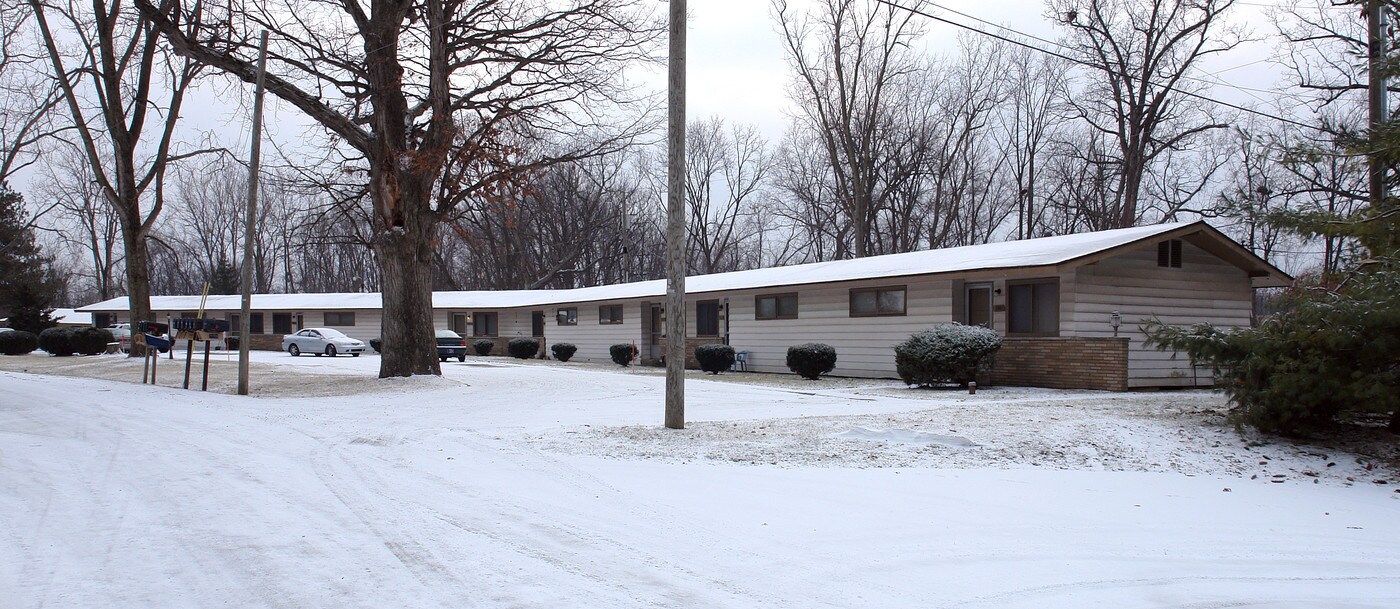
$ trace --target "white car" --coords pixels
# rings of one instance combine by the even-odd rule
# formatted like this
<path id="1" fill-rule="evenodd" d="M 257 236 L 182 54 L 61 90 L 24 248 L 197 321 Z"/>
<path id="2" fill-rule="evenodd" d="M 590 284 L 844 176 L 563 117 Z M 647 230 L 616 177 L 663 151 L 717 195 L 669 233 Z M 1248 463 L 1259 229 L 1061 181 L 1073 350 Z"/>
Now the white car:
<path id="1" fill-rule="evenodd" d="M 302 352 L 311 353 L 317 356 L 324 355 L 333 357 L 340 353 L 348 353 L 357 358 L 365 350 L 366 346 L 364 342 L 350 337 L 337 330 L 329 328 L 306 328 L 294 334 L 284 336 L 281 348 L 293 356 L 299 356 Z"/>

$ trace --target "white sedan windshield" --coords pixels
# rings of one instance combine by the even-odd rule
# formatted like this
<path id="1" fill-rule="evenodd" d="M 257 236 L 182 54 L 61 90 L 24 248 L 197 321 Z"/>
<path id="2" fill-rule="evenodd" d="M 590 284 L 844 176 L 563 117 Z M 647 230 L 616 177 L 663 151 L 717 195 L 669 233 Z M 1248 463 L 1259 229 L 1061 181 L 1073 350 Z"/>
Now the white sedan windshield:
<path id="1" fill-rule="evenodd" d="M 336 330 L 332 329 L 321 329 L 319 331 L 324 338 L 332 339 L 339 338 L 348 338 L 348 336 Z"/>

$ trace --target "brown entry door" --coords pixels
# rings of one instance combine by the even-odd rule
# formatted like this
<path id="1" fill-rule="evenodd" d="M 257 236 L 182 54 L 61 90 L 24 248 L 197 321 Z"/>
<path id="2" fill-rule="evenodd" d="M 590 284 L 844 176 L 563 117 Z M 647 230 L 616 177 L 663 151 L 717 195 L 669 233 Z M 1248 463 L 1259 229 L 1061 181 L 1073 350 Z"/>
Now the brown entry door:
<path id="1" fill-rule="evenodd" d="M 988 328 L 992 328 L 992 286 L 987 284 L 966 286 L 966 325 L 979 325 Z"/>
<path id="2" fill-rule="evenodd" d="M 648 346 L 649 356 L 654 360 L 660 360 L 662 353 L 663 329 L 664 328 L 663 309 L 661 305 L 650 304 L 648 314 Z"/>

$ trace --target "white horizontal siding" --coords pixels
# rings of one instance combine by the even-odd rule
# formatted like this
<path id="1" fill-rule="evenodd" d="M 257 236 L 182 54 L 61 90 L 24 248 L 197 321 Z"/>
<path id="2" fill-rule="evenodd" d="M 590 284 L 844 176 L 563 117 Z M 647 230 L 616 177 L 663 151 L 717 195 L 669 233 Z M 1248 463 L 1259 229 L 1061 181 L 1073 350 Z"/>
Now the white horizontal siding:
<path id="1" fill-rule="evenodd" d="M 574 304 L 546 309 L 545 337 L 547 345 L 570 343 L 578 348 L 571 361 L 599 362 L 610 362 L 609 347 L 614 344 L 635 343 L 640 351 L 645 352 L 645 340 L 642 333 L 644 312 L 641 300 L 614 301 Z M 610 305 L 619 304 L 623 305 L 623 324 L 599 324 L 599 305 Z M 556 318 L 557 308 L 578 307 L 577 325 L 559 325 Z M 554 358 L 552 352 L 548 356 Z"/>
<path id="2" fill-rule="evenodd" d="M 1168 324 L 1185 325 L 1207 322 L 1222 327 L 1248 327 L 1251 322 L 1253 292 L 1246 272 L 1187 242 L 1183 244 L 1182 268 L 1157 267 L 1155 242 L 1076 270 L 1077 292 L 1070 316 L 1062 325 L 1062 335 L 1100 338 L 1113 335 L 1110 320 L 1113 311 L 1118 311 L 1123 320 L 1118 334 L 1129 338 L 1129 387 L 1202 386 L 1212 383 L 1210 370 L 1192 368 L 1185 356 L 1147 346 L 1139 325 L 1154 317 Z"/>
<path id="3" fill-rule="evenodd" d="M 762 290 L 739 292 L 730 297 L 730 343 L 735 349 L 749 352 L 749 370 L 787 373 L 786 353 L 789 346 L 813 342 L 829 344 L 837 351 L 837 364 L 832 374 L 840 376 L 895 377 L 893 345 L 906 339 L 916 330 L 951 320 L 952 281 L 944 279 L 914 281 L 865 281 L 796 289 L 798 296 L 798 318 L 789 320 L 756 320 L 754 295 L 779 292 Z M 903 316 L 851 317 L 849 313 L 849 291 L 853 288 L 891 286 L 906 285 L 907 314 Z"/>

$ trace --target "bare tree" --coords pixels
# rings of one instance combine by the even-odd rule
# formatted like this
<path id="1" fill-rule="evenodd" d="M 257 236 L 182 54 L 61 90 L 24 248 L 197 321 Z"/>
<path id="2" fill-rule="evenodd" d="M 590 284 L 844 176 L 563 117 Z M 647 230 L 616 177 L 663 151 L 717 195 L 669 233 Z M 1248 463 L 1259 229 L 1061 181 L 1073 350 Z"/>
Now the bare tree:
<path id="1" fill-rule="evenodd" d="M 40 193 L 59 207 L 46 226 L 66 251 L 71 252 L 69 271 L 86 286 L 70 280 L 69 286 L 74 298 L 87 302 L 106 300 L 124 293 L 124 283 L 121 278 L 124 255 L 120 247 L 121 229 L 116 210 L 104 200 L 101 189 L 93 177 L 91 166 L 80 149 L 64 145 L 51 148 L 44 168 Z"/>
<path id="2" fill-rule="evenodd" d="M 105 201 L 116 211 L 122 234 L 131 315 L 135 319 L 150 318 L 150 285 L 148 239 L 163 207 L 164 176 L 171 163 L 200 152 L 176 153 L 172 149 L 186 91 L 199 73 L 198 65 L 169 56 L 161 47 L 147 20 L 133 11 L 123 10 L 122 4 L 95 0 L 86 8 L 75 2 L 60 3 L 28 0 L 43 44 L 86 160 Z M 155 140 L 149 145 L 143 145 L 143 139 Z M 51 25 L 51 16 L 60 27 Z"/>
<path id="3" fill-rule="evenodd" d="M 1059 57 L 1041 54 L 1023 46 L 1010 49 L 1007 60 L 1009 69 L 1008 98 L 1000 114 L 1001 128 L 1005 135 L 1002 148 L 1009 163 L 1017 204 L 1017 239 L 1040 235 L 1036 200 L 1041 197 L 1049 181 L 1043 176 L 1051 146 L 1070 117 L 1068 82 L 1071 63 Z"/>
<path id="4" fill-rule="evenodd" d="M 689 218 L 686 224 L 690 272 L 706 274 L 740 269 L 743 265 L 743 256 L 757 230 L 753 220 L 766 190 L 773 163 L 767 144 L 754 126 L 728 126 L 718 116 L 690 123 L 686 139 L 686 201 Z M 664 197 L 664 189 L 658 188 L 658 196 Z M 654 182 L 664 183 L 664 175 Z"/>
<path id="5" fill-rule="evenodd" d="M 272 32 L 267 89 L 328 129 L 334 142 L 351 150 L 359 158 L 346 165 L 364 174 L 384 304 L 384 345 L 380 377 L 441 373 L 433 352 L 432 271 L 440 223 L 454 215 L 459 204 L 520 177 L 520 173 L 557 162 L 559 158 L 523 158 L 508 150 L 509 131 L 527 128 L 544 133 L 573 132 L 579 124 L 613 123 L 604 106 L 635 101 L 621 84 L 622 69 L 628 61 L 648 58 L 651 44 L 663 30 L 641 0 L 542 1 L 538 0 L 393 0 L 369 4 L 325 0 L 294 2 L 233 1 L 218 15 L 204 13 L 202 2 L 136 0 L 136 4 L 180 53 L 251 83 L 256 79 L 254 37 L 260 28 Z M 566 157 L 575 158 L 618 147 L 645 125 L 631 124 L 589 149 L 570 150 Z"/>
<path id="6" fill-rule="evenodd" d="M 43 69 L 42 54 L 30 29 L 30 12 L 14 0 L 0 0 L 0 184 L 6 183 L 14 173 L 34 163 L 38 158 L 36 150 L 41 142 L 64 129 L 63 125 L 53 120 L 52 109 L 62 100 L 57 82 Z"/>
<path id="7" fill-rule="evenodd" d="M 871 228 L 875 221 L 881 163 L 879 157 L 882 119 L 891 106 L 900 104 L 914 75 L 923 68 L 923 61 L 913 51 L 910 44 L 923 33 L 914 13 L 897 7 L 851 0 L 820 0 L 808 15 L 798 14 L 786 0 L 772 0 L 788 57 L 796 76 L 791 92 L 803 123 L 819 139 L 832 179 L 832 192 L 851 226 L 851 234 L 836 243 L 835 257 L 863 257 L 871 254 Z M 924 2 L 916 0 L 908 4 L 919 9 Z"/>
<path id="8" fill-rule="evenodd" d="M 1199 97 L 1207 85 L 1189 74 L 1204 58 L 1233 49 L 1245 39 L 1241 29 L 1224 23 L 1224 16 L 1236 0 L 1047 0 L 1049 16 L 1069 31 L 1068 41 L 1078 59 L 1092 67 L 1088 83 L 1073 101 L 1081 117 L 1099 132 L 1111 138 L 1114 145 L 1119 179 L 1114 191 L 1112 211 L 1105 228 L 1131 227 L 1142 221 L 1145 210 L 1141 202 L 1145 175 L 1163 155 L 1193 146 L 1201 134 L 1228 126 L 1212 114 L 1212 107 Z"/>

